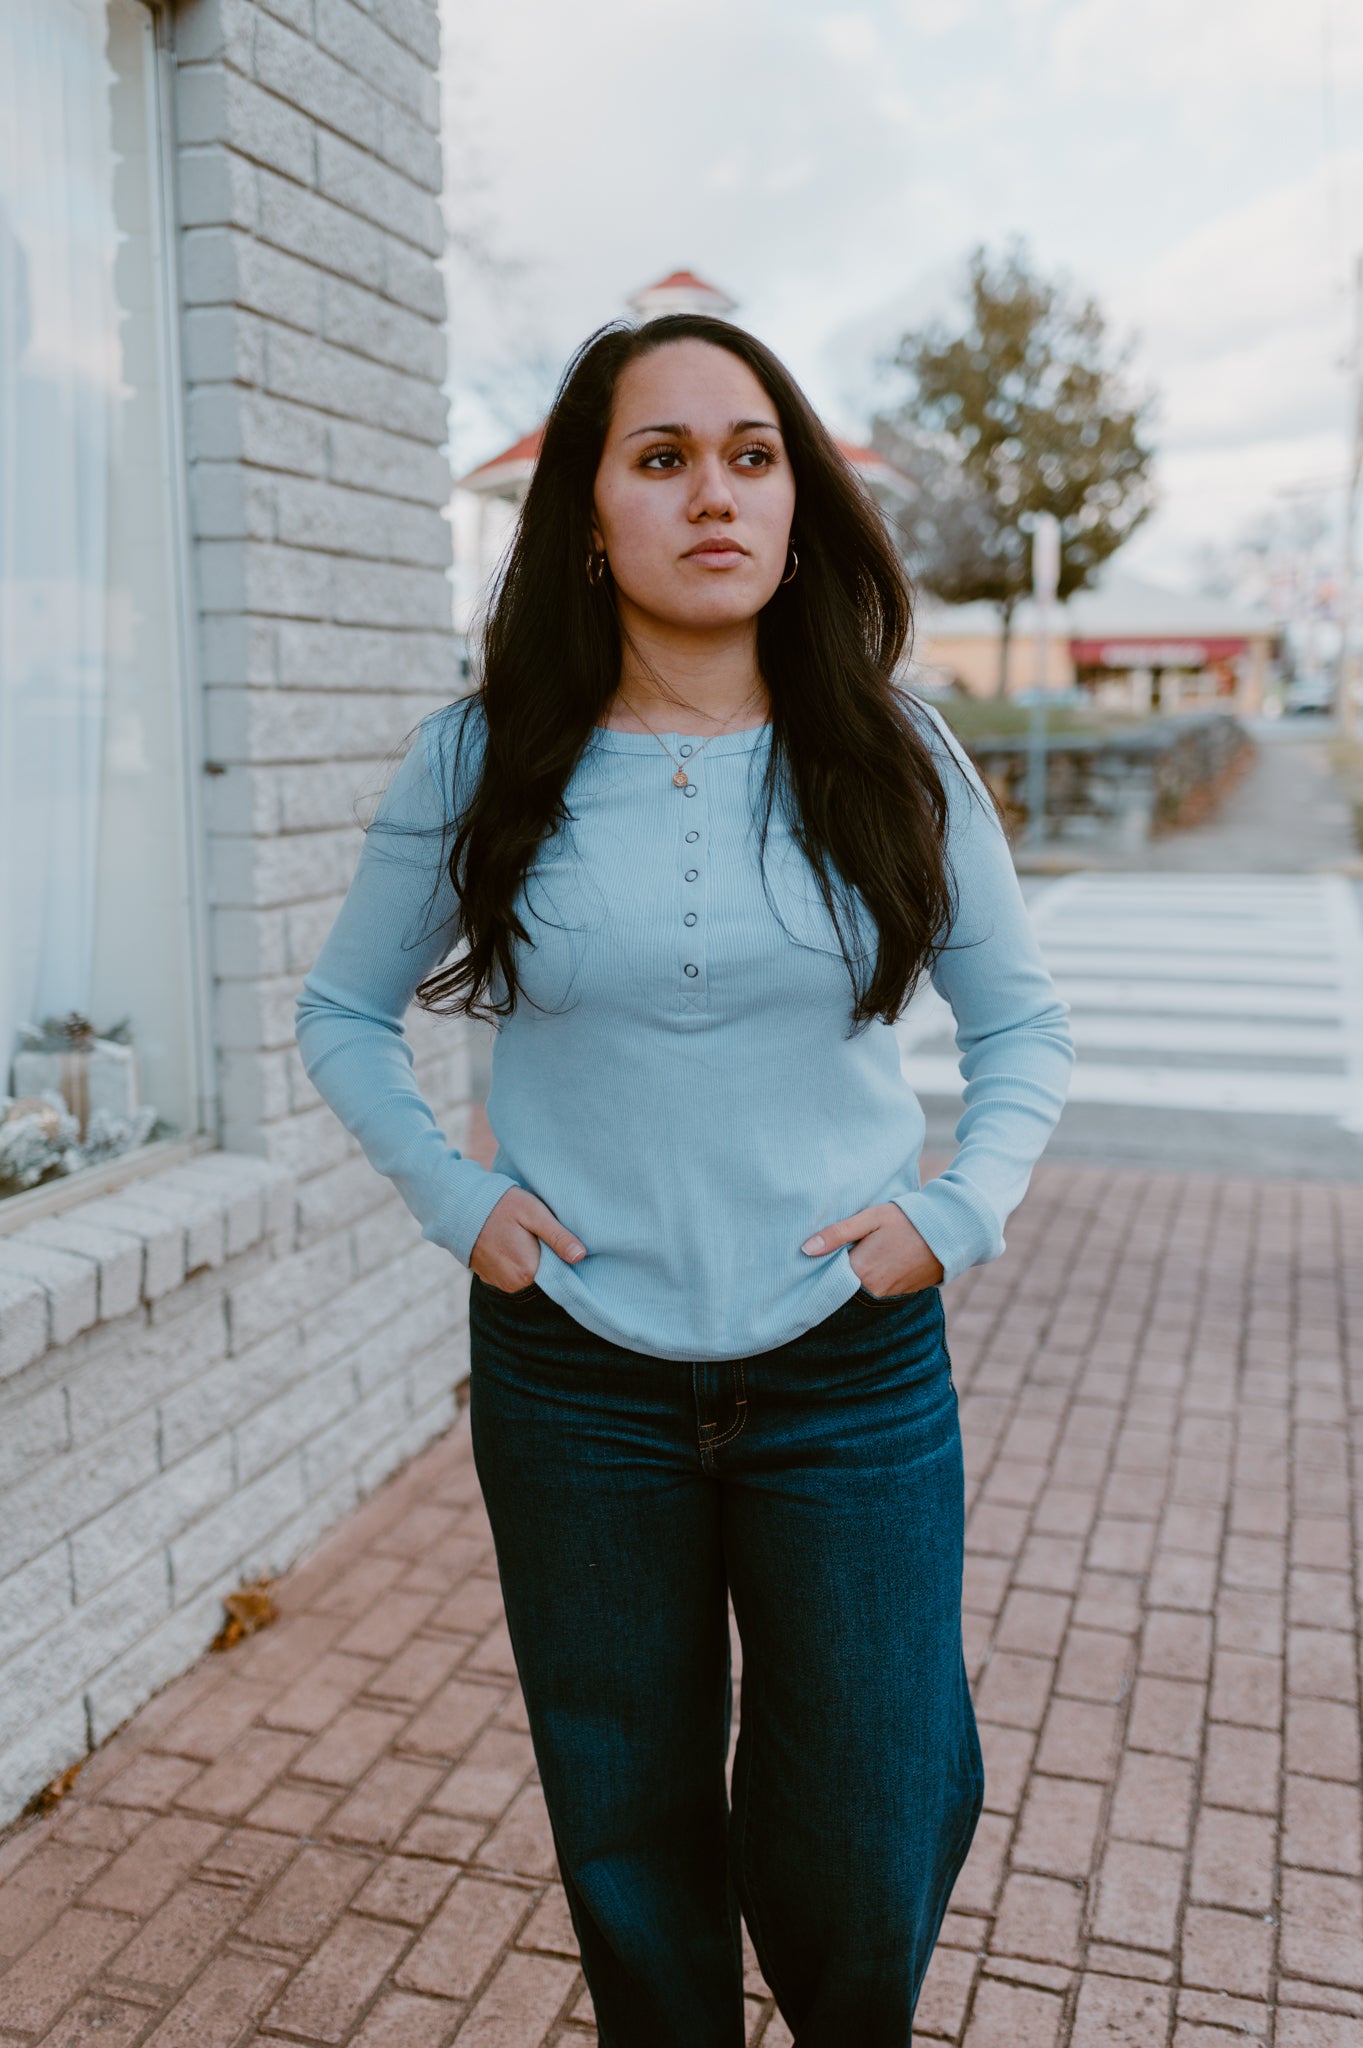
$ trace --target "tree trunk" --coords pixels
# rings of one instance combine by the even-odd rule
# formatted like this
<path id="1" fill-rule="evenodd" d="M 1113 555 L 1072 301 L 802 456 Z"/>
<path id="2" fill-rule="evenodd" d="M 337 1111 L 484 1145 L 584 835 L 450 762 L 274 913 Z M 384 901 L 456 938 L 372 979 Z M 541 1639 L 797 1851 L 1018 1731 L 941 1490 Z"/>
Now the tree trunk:
<path id="1" fill-rule="evenodd" d="M 1001 627 L 1000 648 L 1000 662 L 996 696 L 1000 702 L 1006 698 L 1008 689 L 1012 615 L 1014 607 L 1011 602 L 1000 606 Z"/>

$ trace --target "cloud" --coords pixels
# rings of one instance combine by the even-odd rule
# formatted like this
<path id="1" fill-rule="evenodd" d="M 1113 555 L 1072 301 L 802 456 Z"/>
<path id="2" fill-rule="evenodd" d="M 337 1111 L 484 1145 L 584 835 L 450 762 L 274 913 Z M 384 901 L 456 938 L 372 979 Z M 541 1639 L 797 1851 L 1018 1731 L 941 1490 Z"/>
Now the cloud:
<path id="1" fill-rule="evenodd" d="M 1342 427 L 1345 402 L 1340 360 L 1347 337 L 1345 304 L 1339 279 L 1330 273 L 1325 225 L 1329 170 L 1323 165 L 1297 181 L 1230 208 L 1188 233 L 1124 283 L 1114 296 L 1115 309 L 1142 326 L 1142 356 L 1166 392 L 1162 432 L 1168 446 L 1254 444 Z M 1339 165 L 1347 180 L 1363 196 L 1363 150 L 1354 150 Z"/>
<path id="2" fill-rule="evenodd" d="M 815 21 L 814 32 L 817 40 L 838 62 L 859 67 L 875 61 L 880 55 L 882 46 L 879 26 L 871 14 L 863 9 L 826 15 Z"/>
<path id="3" fill-rule="evenodd" d="M 1178 238 L 1134 278 L 1130 299 L 1139 305 L 1143 327 L 1164 348 L 1204 354 L 1234 346 L 1250 330 L 1303 325 L 1333 329 L 1340 315 L 1339 278 L 1331 273 L 1329 219 L 1334 180 L 1352 195 L 1356 216 L 1363 222 L 1363 147 L 1342 155 L 1334 168 L 1322 163 L 1303 176 L 1229 207 Z"/>
<path id="4" fill-rule="evenodd" d="M 1188 581 L 1198 547 L 1207 541 L 1230 543 L 1249 529 L 1258 513 L 1271 507 L 1280 511 L 1307 484 L 1320 486 L 1319 501 L 1332 520 L 1344 494 L 1339 437 L 1319 434 L 1168 454 L 1160 464 L 1161 508 L 1122 554 L 1123 566 L 1174 583 Z"/>
<path id="5" fill-rule="evenodd" d="M 1280 0 L 1122 0 L 1075 0 L 1058 14 L 1050 39 L 1056 87 L 1068 93 L 1150 94 L 1175 97 L 1197 110 L 1212 104 L 1242 109 L 1246 91 L 1263 91 L 1278 97 L 1296 91 L 1321 94 L 1323 62 L 1328 61 L 1339 89 L 1363 84 L 1363 14 L 1352 0 L 1324 0 L 1324 5 L 1288 5 Z"/>
<path id="6" fill-rule="evenodd" d="M 947 35 L 975 22 L 979 12 L 979 0 L 898 0 L 898 12 L 905 23 L 914 33 L 932 37 Z"/>
<path id="7" fill-rule="evenodd" d="M 1185 234 L 1125 280 L 1113 297 L 1114 307 L 1142 324 L 1141 357 L 1163 394 L 1158 429 L 1161 509 L 1132 551 L 1150 571 L 1176 576 L 1202 540 L 1230 541 L 1289 487 L 1320 481 L 1331 514 L 1343 495 L 1348 394 L 1342 364 L 1348 333 L 1348 309 L 1342 278 L 1330 262 L 1329 201 L 1334 180 L 1363 223 L 1363 150 L 1355 149 L 1280 186 L 1228 207 Z"/>
<path id="8" fill-rule="evenodd" d="M 1022 234 L 1040 268 L 1098 296 L 1117 336 L 1139 334 L 1137 372 L 1161 386 L 1164 507 L 1141 544 L 1250 516 L 1254 491 L 1273 488 L 1268 450 L 1339 444 L 1345 264 L 1363 227 L 1363 6 L 1348 0 L 847 0 L 747 0 L 718 16 L 674 0 L 598 0 L 588 19 L 549 0 L 502 0 L 479 11 L 445 0 L 448 134 L 456 220 L 483 246 L 451 267 L 451 323 L 464 463 L 485 455 L 546 400 L 556 368 L 586 331 L 623 310 L 624 295 L 680 264 L 712 277 L 739 299 L 738 315 L 779 349 L 831 419 L 855 433 L 884 396 L 874 361 L 908 327 L 953 307 L 970 247 Z M 1323 95 L 1322 17 L 1330 24 L 1329 94 Z"/>
<path id="9" fill-rule="evenodd" d="M 903 131 L 904 104 L 893 99 L 893 68 L 871 62 L 878 29 L 874 11 L 751 0 L 722 19 L 651 0 L 598 0 L 588 38 L 578 17 L 534 0 L 508 0 L 473 21 L 461 14 L 458 89 L 477 143 L 489 203 L 485 237 L 522 266 L 515 294 L 502 287 L 510 335 L 533 329 L 561 359 L 583 334 L 621 309 L 625 295 L 679 264 L 693 268 L 734 290 L 744 316 L 759 324 L 778 307 L 794 313 L 784 341 L 796 349 L 875 272 L 878 251 L 894 249 L 913 172 L 913 142 Z M 472 359 L 492 336 L 476 334 L 486 279 L 451 291 L 456 358 Z"/>
<path id="10" fill-rule="evenodd" d="M 1261 337 L 1240 347 L 1197 362 L 1176 365 L 1166 377 L 1161 439 L 1166 448 L 1205 449 L 1266 442 L 1341 431 L 1347 406 L 1343 377 L 1328 359 L 1318 332 L 1311 327 L 1296 327 Z"/>

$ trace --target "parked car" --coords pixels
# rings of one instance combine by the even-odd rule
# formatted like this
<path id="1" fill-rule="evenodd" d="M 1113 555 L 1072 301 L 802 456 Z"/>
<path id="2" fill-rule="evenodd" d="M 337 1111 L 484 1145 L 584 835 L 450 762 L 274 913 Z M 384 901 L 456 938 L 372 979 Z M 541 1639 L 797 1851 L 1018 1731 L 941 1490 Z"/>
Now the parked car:
<path id="1" fill-rule="evenodd" d="M 1334 680 L 1323 670 L 1296 674 L 1287 682 L 1284 693 L 1284 710 L 1289 713 L 1329 713 L 1334 707 Z"/>

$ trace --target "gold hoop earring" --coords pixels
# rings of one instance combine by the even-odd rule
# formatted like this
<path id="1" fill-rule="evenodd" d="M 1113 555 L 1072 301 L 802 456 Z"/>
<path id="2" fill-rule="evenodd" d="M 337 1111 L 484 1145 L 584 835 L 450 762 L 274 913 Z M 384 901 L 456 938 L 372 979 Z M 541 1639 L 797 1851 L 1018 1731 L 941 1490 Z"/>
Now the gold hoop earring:
<path id="1" fill-rule="evenodd" d="M 792 543 L 789 548 L 789 552 L 791 560 L 791 566 L 789 572 L 782 580 L 782 587 L 790 583 L 794 578 L 798 570 L 799 564 L 798 554 Z"/>
<path id="2" fill-rule="evenodd" d="M 599 588 L 604 579 L 608 564 L 605 552 L 592 551 L 587 558 L 586 571 L 588 583 L 593 589 Z"/>

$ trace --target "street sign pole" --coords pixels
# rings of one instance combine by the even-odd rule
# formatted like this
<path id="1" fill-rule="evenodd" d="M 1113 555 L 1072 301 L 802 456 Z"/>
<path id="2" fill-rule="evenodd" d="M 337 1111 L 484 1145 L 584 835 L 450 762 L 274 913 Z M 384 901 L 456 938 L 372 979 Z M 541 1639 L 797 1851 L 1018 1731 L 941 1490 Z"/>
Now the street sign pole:
<path id="1" fill-rule="evenodd" d="M 1358 601 L 1359 581 L 1356 561 L 1360 484 L 1363 479 L 1363 252 L 1355 258 L 1352 353 L 1350 363 L 1353 385 L 1353 437 L 1344 508 L 1342 576 L 1339 608 L 1340 638 L 1336 684 L 1336 711 L 1340 729 L 1348 738 L 1356 734 L 1359 716 L 1360 663 L 1355 652 L 1355 613 Z"/>
<path id="2" fill-rule="evenodd" d="M 1030 719 L 1027 767 L 1027 826 L 1024 843 L 1033 848 L 1043 843 L 1046 835 L 1047 752 L 1048 708 L 1047 704 L 1050 609 L 1058 587 L 1060 556 L 1060 528 L 1058 520 L 1048 512 L 1034 514 L 1032 533 L 1033 592 L 1036 609 L 1036 663 Z"/>

